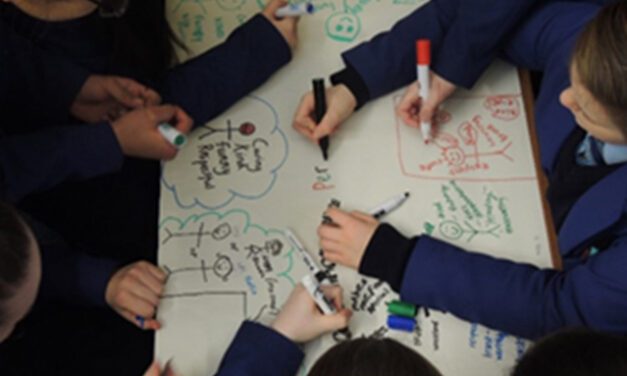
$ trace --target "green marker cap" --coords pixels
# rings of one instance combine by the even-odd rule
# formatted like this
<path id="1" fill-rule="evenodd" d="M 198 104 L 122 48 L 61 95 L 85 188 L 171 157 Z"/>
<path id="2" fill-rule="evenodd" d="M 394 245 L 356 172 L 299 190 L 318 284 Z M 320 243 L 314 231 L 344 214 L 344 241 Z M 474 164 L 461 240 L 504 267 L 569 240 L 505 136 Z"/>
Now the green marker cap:
<path id="1" fill-rule="evenodd" d="M 183 135 L 179 135 L 174 138 L 174 142 L 175 146 L 182 146 L 186 141 L 186 137 Z"/>
<path id="2" fill-rule="evenodd" d="M 388 303 L 388 312 L 394 315 L 402 316 L 407 317 L 415 317 L 417 313 L 417 309 L 416 306 L 408 303 L 397 300 Z"/>

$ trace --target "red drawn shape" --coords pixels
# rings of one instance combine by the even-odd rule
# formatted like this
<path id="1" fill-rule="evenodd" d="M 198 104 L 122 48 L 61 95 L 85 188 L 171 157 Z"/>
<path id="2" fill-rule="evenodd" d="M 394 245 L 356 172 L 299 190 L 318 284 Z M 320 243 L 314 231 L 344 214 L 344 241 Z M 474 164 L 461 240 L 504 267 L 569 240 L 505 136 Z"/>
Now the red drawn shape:
<path id="1" fill-rule="evenodd" d="M 461 148 L 458 147 L 454 148 L 448 148 L 443 150 L 442 152 L 449 165 L 456 166 L 458 166 L 464 163 L 465 159 L 466 159 L 464 151 Z"/>
<path id="2" fill-rule="evenodd" d="M 244 135 L 242 136 L 247 136 L 252 134 L 255 132 L 256 128 L 254 124 L 250 122 L 245 122 L 240 125 L 239 130 L 240 134 Z"/>
<path id="3" fill-rule="evenodd" d="M 487 97 L 484 103 L 484 107 L 489 110 L 493 118 L 509 121 L 513 120 L 519 117 L 521 111 L 519 102 L 517 98 L 513 96 L 509 95 L 499 95 L 495 96 L 491 96 Z"/>
<path id="4" fill-rule="evenodd" d="M 456 147 L 460 144 L 459 143 L 458 139 L 454 136 L 445 132 L 439 132 L 434 140 L 434 142 L 439 148 L 443 149 L 452 147 Z"/>
<path id="5" fill-rule="evenodd" d="M 438 125 L 443 125 L 447 123 L 451 120 L 452 116 L 449 111 L 443 110 L 438 110 L 435 115 L 434 120 L 434 122 Z"/>
<path id="6" fill-rule="evenodd" d="M 476 145 L 477 143 L 478 132 L 472 125 L 472 124 L 468 122 L 464 122 L 459 126 L 458 133 L 461 139 L 465 145 Z"/>

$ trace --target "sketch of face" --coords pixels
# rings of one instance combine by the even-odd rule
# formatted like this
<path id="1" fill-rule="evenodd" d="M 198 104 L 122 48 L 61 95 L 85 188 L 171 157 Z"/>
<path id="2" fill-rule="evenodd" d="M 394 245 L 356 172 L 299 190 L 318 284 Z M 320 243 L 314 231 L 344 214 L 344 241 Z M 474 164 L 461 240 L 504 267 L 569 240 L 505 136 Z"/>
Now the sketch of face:
<path id="1" fill-rule="evenodd" d="M 211 236 L 216 240 L 220 240 L 224 239 L 230 235 L 231 233 L 231 226 L 227 223 L 223 223 L 218 226 L 212 231 Z"/>
<path id="2" fill-rule="evenodd" d="M 330 16 L 327 20 L 325 26 L 327 34 L 331 39 L 342 42 L 352 42 L 358 35 L 361 29 L 360 19 L 355 15 L 343 12 L 339 12 Z"/>
<path id="3" fill-rule="evenodd" d="M 226 10 L 239 10 L 241 7 L 246 1 L 247 0 L 217 0 L 218 5 L 223 9 Z"/>
<path id="4" fill-rule="evenodd" d="M 279 255 L 283 247 L 283 243 L 277 239 L 273 239 L 273 240 L 266 241 L 265 245 L 267 250 L 271 253 L 272 256 L 276 256 Z"/>
<path id="5" fill-rule="evenodd" d="M 443 236 L 450 239 L 454 240 L 459 239 L 463 235 L 464 231 L 459 224 L 453 221 L 448 220 L 443 222 L 439 225 L 439 229 Z"/>

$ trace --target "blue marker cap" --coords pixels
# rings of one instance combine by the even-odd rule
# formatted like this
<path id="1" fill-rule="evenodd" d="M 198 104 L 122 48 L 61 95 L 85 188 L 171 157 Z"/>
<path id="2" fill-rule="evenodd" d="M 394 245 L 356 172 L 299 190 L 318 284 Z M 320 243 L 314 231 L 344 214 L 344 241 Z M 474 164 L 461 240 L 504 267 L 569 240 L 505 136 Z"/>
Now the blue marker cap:
<path id="1" fill-rule="evenodd" d="M 416 326 L 416 322 L 413 318 L 409 318 L 400 316 L 393 315 L 389 315 L 387 321 L 387 326 L 391 329 L 393 329 L 405 331 L 412 332 Z"/>
<path id="2" fill-rule="evenodd" d="M 145 318 L 139 315 L 136 315 L 136 319 L 138 322 L 141 328 L 144 328 Z"/>

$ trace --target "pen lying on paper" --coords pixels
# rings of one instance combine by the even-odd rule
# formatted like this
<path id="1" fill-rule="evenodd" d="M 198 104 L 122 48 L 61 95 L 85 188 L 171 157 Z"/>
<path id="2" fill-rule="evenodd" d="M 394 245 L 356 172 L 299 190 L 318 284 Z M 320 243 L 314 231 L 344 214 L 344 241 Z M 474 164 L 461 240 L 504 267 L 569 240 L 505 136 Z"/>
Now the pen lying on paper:
<path id="1" fill-rule="evenodd" d="M 369 211 L 369 215 L 370 214 L 377 219 L 379 219 L 385 215 L 398 208 L 409 198 L 410 194 L 408 191 L 393 197 L 379 205 L 373 209 Z"/>

